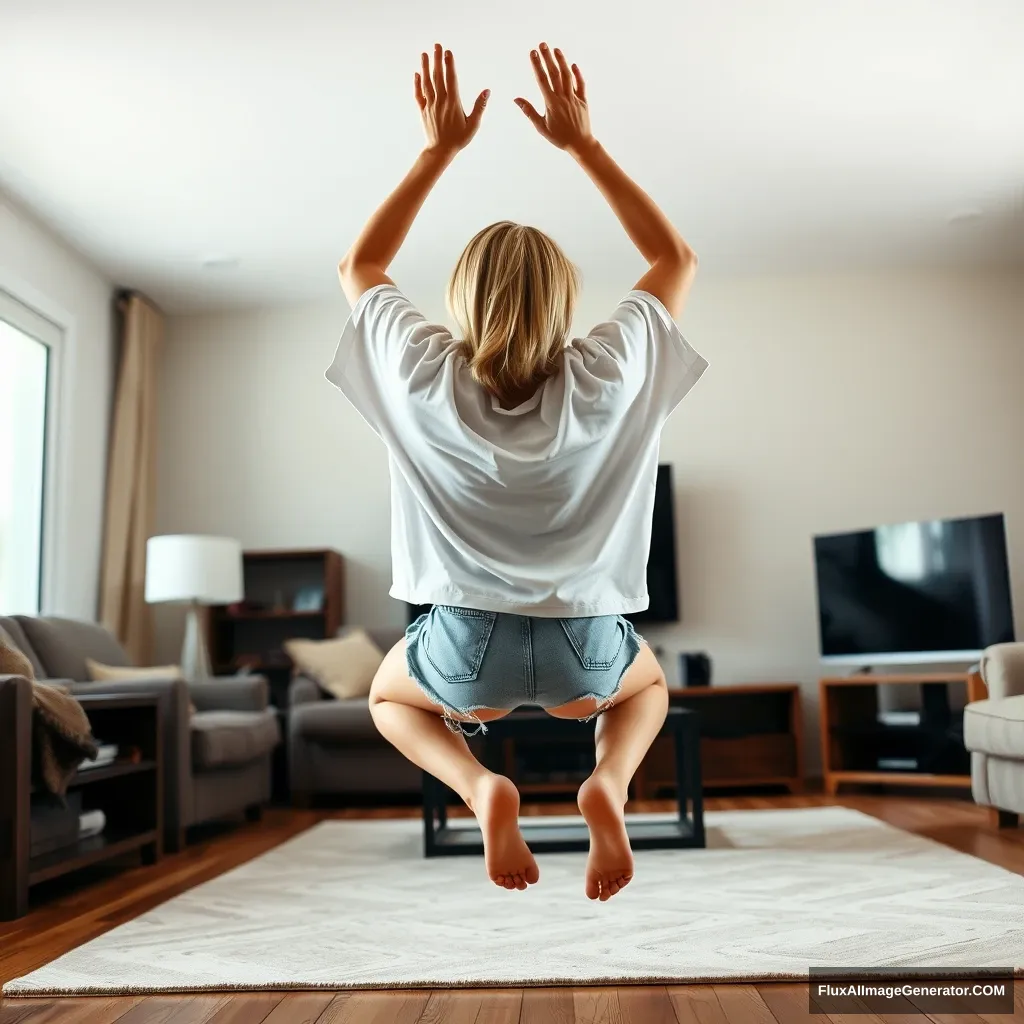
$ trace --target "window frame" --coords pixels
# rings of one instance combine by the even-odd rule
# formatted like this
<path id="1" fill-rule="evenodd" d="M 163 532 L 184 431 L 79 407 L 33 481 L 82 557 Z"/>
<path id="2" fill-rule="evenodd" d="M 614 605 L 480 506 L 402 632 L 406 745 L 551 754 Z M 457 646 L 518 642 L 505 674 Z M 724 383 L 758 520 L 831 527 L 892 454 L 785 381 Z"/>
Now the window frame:
<path id="1" fill-rule="evenodd" d="M 39 593 L 39 615 L 57 611 L 62 549 L 60 526 L 68 467 L 68 446 L 63 435 L 66 406 L 64 383 L 68 375 L 69 354 L 73 351 L 74 319 L 66 312 L 32 287 L 0 269 L 0 318 L 48 348 L 43 460 L 42 512 Z"/>

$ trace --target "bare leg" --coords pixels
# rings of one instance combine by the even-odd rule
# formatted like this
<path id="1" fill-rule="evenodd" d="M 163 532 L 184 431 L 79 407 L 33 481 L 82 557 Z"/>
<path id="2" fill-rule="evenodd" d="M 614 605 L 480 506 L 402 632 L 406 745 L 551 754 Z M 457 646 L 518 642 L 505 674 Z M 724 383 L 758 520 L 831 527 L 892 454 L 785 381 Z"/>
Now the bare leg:
<path id="1" fill-rule="evenodd" d="M 486 872 L 496 884 L 508 889 L 524 889 L 539 879 L 539 869 L 519 830 L 519 794 L 511 780 L 488 770 L 476 759 L 462 735 L 452 732 L 443 720 L 441 708 L 432 703 L 408 675 L 405 656 L 405 643 L 403 639 L 388 654 L 374 678 L 370 695 L 370 712 L 380 733 L 406 757 L 456 792 L 477 817 L 484 840 Z M 482 710 L 475 713 L 483 721 L 491 721 L 508 713 L 500 710 Z"/>
<path id="2" fill-rule="evenodd" d="M 643 643 L 636 659 L 626 674 L 613 707 L 598 717 L 596 729 L 596 766 L 594 772 L 579 788 L 578 804 L 590 830 L 591 840 L 584 890 L 588 898 L 606 901 L 632 880 L 634 863 L 625 827 L 624 813 L 629 783 L 665 720 L 668 707 L 667 687 L 661 667 L 647 645 Z M 591 698 L 548 710 L 557 717 L 582 718 L 595 711 L 596 702 Z"/>

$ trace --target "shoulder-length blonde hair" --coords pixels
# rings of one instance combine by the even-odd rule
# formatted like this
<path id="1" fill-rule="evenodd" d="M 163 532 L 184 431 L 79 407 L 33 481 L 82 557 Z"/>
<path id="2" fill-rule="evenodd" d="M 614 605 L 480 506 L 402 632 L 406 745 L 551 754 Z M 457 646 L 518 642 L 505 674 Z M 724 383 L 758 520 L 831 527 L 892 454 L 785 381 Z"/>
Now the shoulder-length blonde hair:
<path id="1" fill-rule="evenodd" d="M 537 229 L 505 220 L 482 229 L 469 243 L 459 258 L 448 285 L 446 298 L 448 309 L 463 332 L 464 355 L 475 380 L 500 399 L 521 398 L 526 388 L 539 385 L 558 371 L 560 354 L 568 336 L 579 287 L 579 272 L 553 240 Z"/>

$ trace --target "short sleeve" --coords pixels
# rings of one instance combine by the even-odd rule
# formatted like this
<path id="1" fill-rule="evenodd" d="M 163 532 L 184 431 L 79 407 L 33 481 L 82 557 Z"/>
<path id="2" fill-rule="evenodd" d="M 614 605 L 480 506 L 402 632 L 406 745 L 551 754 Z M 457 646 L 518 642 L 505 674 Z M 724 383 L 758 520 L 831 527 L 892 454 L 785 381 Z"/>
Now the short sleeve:
<path id="1" fill-rule="evenodd" d="M 580 344 L 607 365 L 614 366 L 614 374 L 622 382 L 625 392 L 632 396 L 645 395 L 649 404 L 665 415 L 675 407 L 701 377 L 709 363 L 686 341 L 668 310 L 658 298 L 648 292 L 633 290 L 621 301 L 609 320 L 597 325 Z"/>
<path id="2" fill-rule="evenodd" d="M 384 284 L 370 288 L 359 297 L 343 330 L 333 361 L 325 373 L 326 379 L 339 388 L 376 433 L 384 434 L 382 427 L 400 415 L 401 397 L 408 394 L 418 375 L 422 376 L 434 356 L 441 354 L 451 345 L 451 336 L 443 327 L 429 323 L 395 285 Z"/>

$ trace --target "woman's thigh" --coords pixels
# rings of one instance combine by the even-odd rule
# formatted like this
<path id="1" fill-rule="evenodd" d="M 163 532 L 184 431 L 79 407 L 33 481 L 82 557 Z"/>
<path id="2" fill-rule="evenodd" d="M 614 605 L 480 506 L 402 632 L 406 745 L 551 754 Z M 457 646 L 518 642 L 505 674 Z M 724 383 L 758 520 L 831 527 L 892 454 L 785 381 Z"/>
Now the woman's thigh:
<path id="1" fill-rule="evenodd" d="M 440 715 L 444 713 L 443 708 L 431 700 L 408 674 L 405 650 L 406 642 L 404 637 L 387 653 L 372 682 L 370 693 L 370 704 L 388 701 L 422 709 Z M 482 708 L 473 712 L 476 720 L 487 722 L 503 717 L 510 712 L 503 710 Z M 452 713 L 451 718 L 471 724 L 475 718 Z"/>

